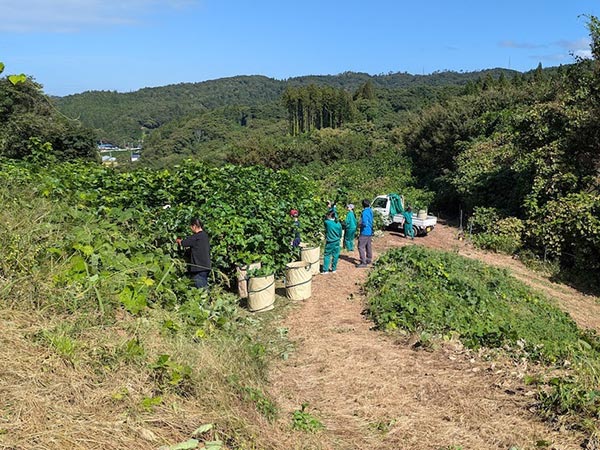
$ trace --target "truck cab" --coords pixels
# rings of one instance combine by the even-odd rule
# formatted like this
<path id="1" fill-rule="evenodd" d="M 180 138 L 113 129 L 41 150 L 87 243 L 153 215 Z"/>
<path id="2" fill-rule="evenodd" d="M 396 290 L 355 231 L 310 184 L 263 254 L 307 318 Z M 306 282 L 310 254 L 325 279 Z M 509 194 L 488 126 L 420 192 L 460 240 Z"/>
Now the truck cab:
<path id="1" fill-rule="evenodd" d="M 379 195 L 372 201 L 371 206 L 373 210 L 381 214 L 383 219 L 383 222 L 386 227 L 390 226 L 393 222 L 391 212 L 391 202 L 388 195 Z M 402 204 L 402 208 L 404 208 L 404 199 L 401 195 Z"/>
<path id="2" fill-rule="evenodd" d="M 405 219 L 401 213 L 392 214 L 392 200 L 389 195 L 378 195 L 372 202 L 372 209 L 382 215 L 384 225 L 389 228 L 393 228 L 402 231 Z M 426 211 L 419 211 L 418 215 L 413 212 L 413 232 L 415 236 L 425 236 L 432 231 L 437 223 L 437 217 L 427 214 Z M 397 196 L 393 196 L 396 198 L 395 210 L 399 206 L 404 211 L 405 204 L 404 197 L 400 195 L 400 205 L 397 204 Z"/>

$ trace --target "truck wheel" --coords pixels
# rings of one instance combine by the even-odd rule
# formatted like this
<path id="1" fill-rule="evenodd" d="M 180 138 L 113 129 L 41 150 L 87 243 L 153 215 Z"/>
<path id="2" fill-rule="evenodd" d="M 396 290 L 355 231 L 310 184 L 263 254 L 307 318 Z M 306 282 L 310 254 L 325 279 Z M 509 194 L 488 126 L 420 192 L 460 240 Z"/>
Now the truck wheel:
<path id="1" fill-rule="evenodd" d="M 416 237 L 420 235 L 420 232 L 418 228 L 417 228 L 414 224 L 412 228 L 413 234 L 413 236 Z"/>

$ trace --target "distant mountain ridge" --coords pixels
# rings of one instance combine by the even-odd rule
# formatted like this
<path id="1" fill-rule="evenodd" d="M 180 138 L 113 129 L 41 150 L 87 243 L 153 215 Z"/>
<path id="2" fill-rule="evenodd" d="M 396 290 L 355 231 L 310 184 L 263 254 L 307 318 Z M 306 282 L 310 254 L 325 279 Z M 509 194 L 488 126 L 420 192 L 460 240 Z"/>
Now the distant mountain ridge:
<path id="1" fill-rule="evenodd" d="M 417 75 L 404 72 L 398 72 L 385 74 L 371 75 L 359 72 L 346 72 L 336 75 L 308 75 L 291 78 L 286 80 L 290 85 L 305 85 L 313 83 L 319 85 L 326 85 L 354 90 L 369 80 L 371 81 L 376 88 L 398 89 L 422 85 L 429 86 L 464 85 L 471 81 L 491 75 L 492 77 L 498 78 L 502 72 L 506 77 L 511 77 L 520 72 L 514 70 L 497 68 L 479 71 L 469 72 L 440 71 L 425 75 Z"/>
<path id="2" fill-rule="evenodd" d="M 88 91 L 63 97 L 54 97 L 57 108 L 68 117 L 77 118 L 86 126 L 102 131 L 103 138 L 118 141 L 122 144 L 140 137 L 143 130 L 152 130 L 170 121 L 190 115 L 225 106 L 241 105 L 250 107 L 277 101 L 287 86 L 300 86 L 312 84 L 325 85 L 353 91 L 366 82 L 370 80 L 375 88 L 398 89 L 420 86 L 432 86 L 463 85 L 489 75 L 496 78 L 502 74 L 509 78 L 520 72 L 498 68 L 473 72 L 437 72 L 427 75 L 413 75 L 406 73 L 395 73 L 376 75 L 353 72 L 346 72 L 336 75 L 309 75 L 279 80 L 260 75 L 248 75 L 223 78 L 194 83 L 181 83 L 160 87 L 144 88 L 133 92 L 121 93 L 114 91 Z"/>

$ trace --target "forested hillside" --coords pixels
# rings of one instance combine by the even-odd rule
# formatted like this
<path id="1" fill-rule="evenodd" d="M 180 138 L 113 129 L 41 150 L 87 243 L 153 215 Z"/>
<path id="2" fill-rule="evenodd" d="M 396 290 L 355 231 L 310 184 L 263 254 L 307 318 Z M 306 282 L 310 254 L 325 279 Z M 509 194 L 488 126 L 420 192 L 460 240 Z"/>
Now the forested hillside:
<path id="1" fill-rule="evenodd" d="M 478 234 L 474 240 L 483 247 L 506 252 L 533 252 L 536 257 L 560 262 L 561 267 L 598 285 L 600 269 L 600 129 L 597 122 L 600 100 L 597 89 L 599 77 L 598 62 L 583 61 L 560 70 L 549 76 L 542 71 L 536 72 L 530 82 L 520 84 L 497 82 L 469 94 L 436 105 L 411 119 L 402 135 L 402 144 L 413 162 L 414 173 L 421 185 L 435 191 L 438 208 L 456 211 L 460 208 L 472 215 L 469 229 Z"/>
<path id="2" fill-rule="evenodd" d="M 156 88 L 146 88 L 135 92 L 121 93 L 106 91 L 94 91 L 53 99 L 58 108 L 67 116 L 80 119 L 85 124 L 97 130 L 97 138 L 107 140 L 123 146 L 131 142 L 139 143 L 147 131 L 155 129 L 173 120 L 195 113 L 200 113 L 223 106 L 234 105 L 254 106 L 277 99 L 283 90 L 283 83 L 266 77 L 258 76 L 240 76 L 199 83 L 184 83 Z"/>
<path id="3" fill-rule="evenodd" d="M 518 72 L 501 69 L 493 69 L 484 71 L 467 73 L 441 72 L 430 75 L 413 75 L 402 73 L 372 76 L 367 74 L 348 72 L 339 75 L 325 76 L 304 76 L 281 81 L 261 76 L 239 76 L 196 83 L 184 83 L 161 87 L 142 89 L 134 92 L 124 93 L 105 91 L 93 91 L 53 99 L 59 109 L 67 116 L 80 119 L 84 124 L 97 130 L 97 137 L 122 145 L 133 142 L 139 142 L 149 130 L 156 129 L 170 121 L 222 107 L 232 106 L 250 108 L 274 102 L 273 115 L 268 115 L 268 119 L 275 119 L 278 113 L 279 99 L 286 86 L 305 86 L 312 84 L 354 91 L 369 80 L 376 88 L 397 89 L 408 89 L 409 97 L 420 97 L 419 92 L 412 89 L 418 87 L 436 87 L 454 85 L 459 86 L 486 76 L 498 77 L 502 73 L 509 78 Z"/>

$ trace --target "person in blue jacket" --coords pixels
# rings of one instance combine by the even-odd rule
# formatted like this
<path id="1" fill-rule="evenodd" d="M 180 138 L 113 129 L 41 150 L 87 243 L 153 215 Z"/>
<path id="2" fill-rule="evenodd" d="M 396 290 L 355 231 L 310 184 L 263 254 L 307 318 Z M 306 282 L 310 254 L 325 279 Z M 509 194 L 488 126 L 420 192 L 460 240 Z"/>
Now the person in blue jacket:
<path id="1" fill-rule="evenodd" d="M 412 218 L 412 210 L 410 206 L 408 206 L 404 212 L 402 214 L 404 218 L 404 232 L 405 238 L 409 238 L 414 241 L 414 232 Z"/>
<path id="2" fill-rule="evenodd" d="M 367 267 L 372 261 L 372 247 L 373 225 L 373 212 L 370 206 L 369 200 L 365 199 L 361 202 L 364 208 L 361 214 L 361 218 L 359 226 L 360 228 L 360 232 L 358 240 L 358 246 L 360 262 L 357 267 L 362 268 Z"/>
<path id="3" fill-rule="evenodd" d="M 356 218 L 354 211 L 354 204 L 348 204 L 347 209 L 348 211 L 345 220 L 344 247 L 346 250 L 353 251 L 354 249 L 354 240 L 357 227 L 357 223 Z"/>
<path id="4" fill-rule="evenodd" d="M 325 225 L 325 235 L 326 241 L 322 273 L 327 275 L 330 271 L 335 274 L 340 253 L 340 241 L 342 237 L 342 227 L 340 222 L 335 220 L 335 216 L 332 210 L 327 213 L 324 223 Z"/>

